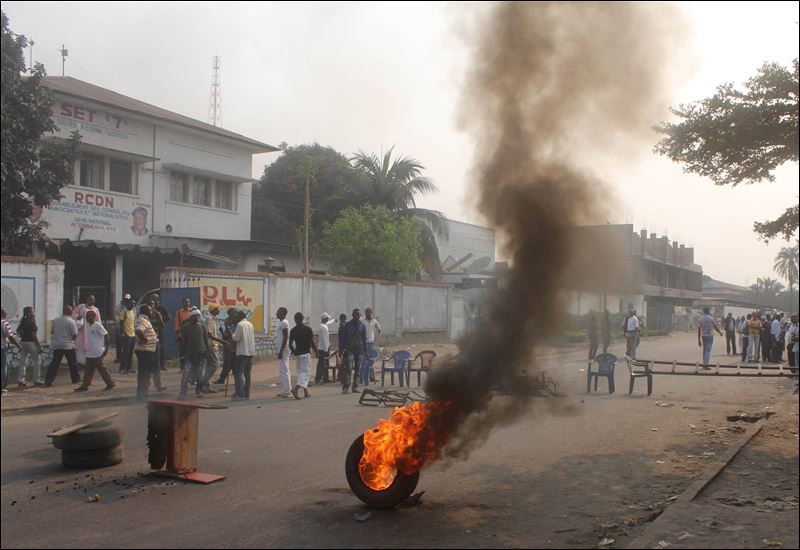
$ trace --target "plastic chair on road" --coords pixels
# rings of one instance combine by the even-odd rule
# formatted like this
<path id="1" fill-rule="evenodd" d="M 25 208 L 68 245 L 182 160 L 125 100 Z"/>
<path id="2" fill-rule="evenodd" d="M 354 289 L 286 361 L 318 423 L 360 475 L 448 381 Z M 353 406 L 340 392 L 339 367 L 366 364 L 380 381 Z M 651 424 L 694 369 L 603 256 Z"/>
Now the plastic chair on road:
<path id="1" fill-rule="evenodd" d="M 421 374 L 429 372 L 433 366 L 434 361 L 437 356 L 436 352 L 429 350 L 423 350 L 414 357 L 413 362 L 408 369 L 408 379 L 412 373 L 416 372 L 418 381 L 418 386 L 421 386 Z M 414 366 L 417 362 L 419 360 L 419 367 Z M 410 381 L 409 379 L 409 387 L 410 385 Z"/>
<path id="2" fill-rule="evenodd" d="M 412 356 L 410 352 L 403 350 L 394 352 L 389 359 L 383 359 L 381 369 L 381 385 L 384 386 L 385 380 L 385 373 L 389 372 L 391 376 L 391 384 L 394 385 L 394 374 L 398 373 L 400 380 L 400 386 L 404 386 L 404 377 L 408 382 L 408 365 L 411 360 Z"/>
<path id="3" fill-rule="evenodd" d="M 609 393 L 615 393 L 614 372 L 618 360 L 616 356 L 608 353 L 598 355 L 592 360 L 590 360 L 587 369 L 587 393 L 591 393 L 591 387 L 592 379 L 594 379 L 594 390 L 597 391 L 598 387 L 598 379 L 605 376 L 608 380 Z M 592 370 L 595 363 L 597 364 L 597 371 Z"/>

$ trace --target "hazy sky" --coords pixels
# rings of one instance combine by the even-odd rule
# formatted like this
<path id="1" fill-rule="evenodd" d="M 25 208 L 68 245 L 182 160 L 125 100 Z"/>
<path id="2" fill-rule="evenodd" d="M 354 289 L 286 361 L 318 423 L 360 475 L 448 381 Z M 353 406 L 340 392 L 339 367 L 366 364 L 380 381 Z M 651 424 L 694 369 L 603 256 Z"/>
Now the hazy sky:
<path id="1" fill-rule="evenodd" d="M 472 7 L 459 4 L 420 4 L 408 2 L 389 4 L 275 3 L 137 3 L 2 2 L 12 30 L 34 40 L 33 59 L 44 64 L 49 75 L 61 75 L 61 44 L 69 50 L 65 74 L 197 119 L 207 122 L 212 56 L 221 55 L 222 127 L 274 145 L 317 142 L 347 154 L 361 150 L 378 153 L 390 147 L 420 160 L 441 192 L 421 199 L 419 206 L 440 210 L 453 219 L 482 224 L 480 213 L 470 201 L 469 172 L 472 143 L 457 127 L 457 113 L 461 82 L 467 58 L 458 24 Z M 738 284 L 751 284 L 759 276 L 776 277 L 772 269 L 774 257 L 786 242 L 760 243 L 752 231 L 753 220 L 774 219 L 798 199 L 798 165 L 786 165 L 777 172 L 777 182 L 735 187 L 716 187 L 710 180 L 682 173 L 681 167 L 651 152 L 659 136 L 653 132 L 651 139 L 632 145 L 627 164 L 596 162 L 595 171 L 612 187 L 614 210 L 609 216 L 612 223 L 628 222 L 695 246 L 695 259 L 711 277 Z M 709 97 L 721 82 L 743 83 L 767 60 L 788 66 L 798 54 L 798 2 L 700 2 L 676 5 L 684 17 L 685 48 L 668 68 L 674 79 L 674 99 L 663 107 L 666 120 L 669 106 Z M 257 178 L 277 154 L 255 156 L 253 175 Z"/>

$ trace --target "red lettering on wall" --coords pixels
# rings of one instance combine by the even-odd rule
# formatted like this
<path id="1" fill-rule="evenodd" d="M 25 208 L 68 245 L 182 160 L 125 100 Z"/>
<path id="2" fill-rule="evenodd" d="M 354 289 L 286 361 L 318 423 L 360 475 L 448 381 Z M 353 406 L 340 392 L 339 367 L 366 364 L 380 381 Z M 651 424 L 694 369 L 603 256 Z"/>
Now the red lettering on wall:
<path id="1" fill-rule="evenodd" d="M 83 193 L 79 192 L 75 192 L 75 202 L 79 204 L 83 204 L 83 200 L 84 198 Z"/>
<path id="2" fill-rule="evenodd" d="M 59 113 L 63 116 L 71 117 L 72 116 L 71 105 L 69 104 L 64 103 L 62 104 L 61 113 Z"/>
<path id="3" fill-rule="evenodd" d="M 206 305 L 216 300 L 218 293 L 218 289 L 215 287 L 206 285 L 202 287 L 203 299 L 203 305 Z"/>
<path id="4" fill-rule="evenodd" d="M 236 304 L 236 300 L 231 298 L 228 298 L 228 288 L 223 286 L 222 291 L 222 296 L 221 303 L 224 305 L 232 306 Z"/>
<path id="5" fill-rule="evenodd" d="M 79 107 L 75 107 L 73 113 L 74 118 L 78 119 L 79 120 L 87 120 L 83 117 L 85 117 L 85 113 L 84 109 Z"/>

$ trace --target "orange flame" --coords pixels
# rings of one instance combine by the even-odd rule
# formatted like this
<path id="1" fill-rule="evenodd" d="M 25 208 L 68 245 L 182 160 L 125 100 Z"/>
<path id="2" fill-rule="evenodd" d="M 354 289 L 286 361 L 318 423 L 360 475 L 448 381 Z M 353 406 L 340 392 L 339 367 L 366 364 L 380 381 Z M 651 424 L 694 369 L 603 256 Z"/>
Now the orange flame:
<path id="1" fill-rule="evenodd" d="M 398 471 L 408 475 L 437 460 L 446 440 L 445 435 L 436 433 L 432 426 L 431 418 L 449 408 L 449 403 L 425 402 L 417 402 L 408 407 L 396 407 L 389 418 L 379 420 L 377 427 L 365 432 L 364 437 L 365 450 L 359 463 L 359 471 L 362 479 L 366 485 L 374 490 L 384 490 L 391 486 Z"/>

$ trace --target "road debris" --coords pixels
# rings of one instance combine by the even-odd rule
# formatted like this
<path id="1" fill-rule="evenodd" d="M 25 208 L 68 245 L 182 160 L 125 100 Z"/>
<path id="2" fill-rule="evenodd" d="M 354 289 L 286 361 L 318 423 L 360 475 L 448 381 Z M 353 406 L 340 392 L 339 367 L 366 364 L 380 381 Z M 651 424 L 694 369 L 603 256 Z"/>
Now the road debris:
<path id="1" fill-rule="evenodd" d="M 603 538 L 598 544 L 599 547 L 603 547 L 608 546 L 616 542 L 615 539 L 611 538 Z"/>
<path id="2" fill-rule="evenodd" d="M 87 498 L 87 502 L 91 503 L 95 503 L 100 501 L 101 496 L 97 494 L 93 494 L 95 495 L 92 495 Z"/>
<path id="3" fill-rule="evenodd" d="M 762 538 L 762 542 L 768 546 L 772 547 L 776 547 L 783 546 L 783 542 L 775 540 L 772 540 L 764 538 L 763 540 Z"/>
<path id="4" fill-rule="evenodd" d="M 372 513 L 370 512 L 366 512 L 362 514 L 356 513 L 354 516 L 354 518 L 357 522 L 362 523 L 367 521 L 372 517 Z"/>
<path id="5" fill-rule="evenodd" d="M 656 404 L 655 405 L 659 407 L 670 407 L 674 406 L 674 404 L 670 402 L 658 401 L 654 403 Z"/>

